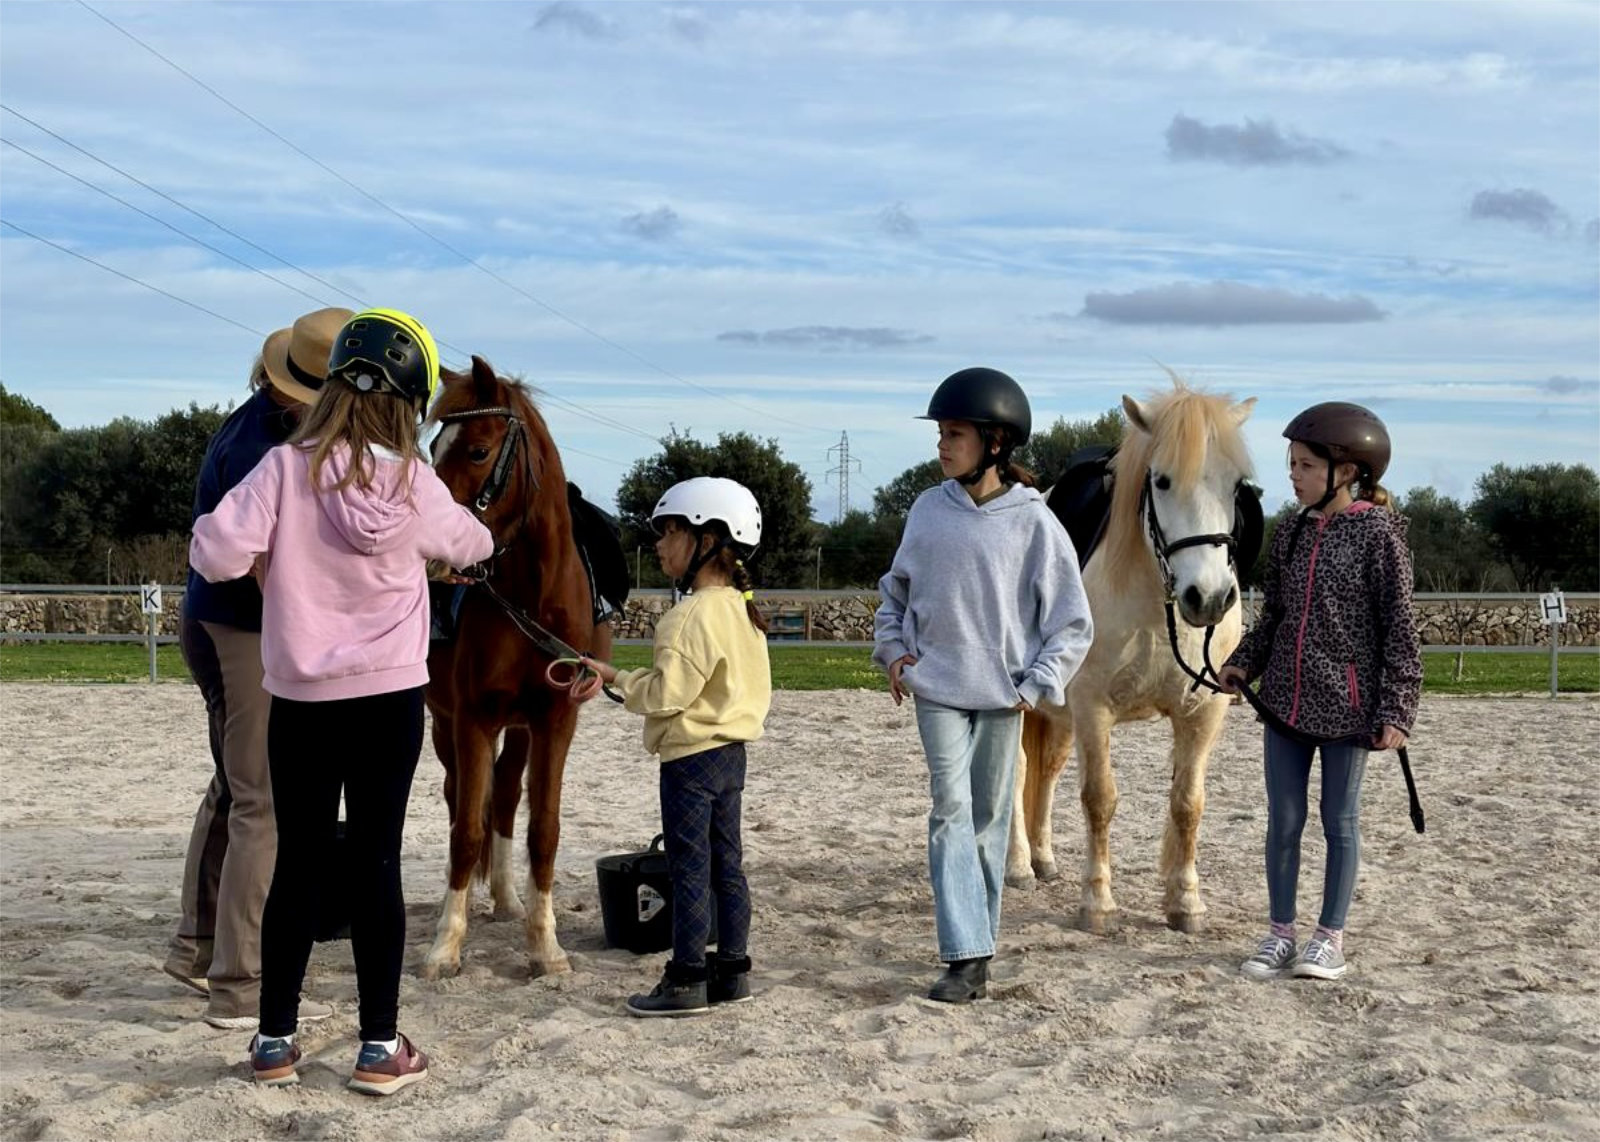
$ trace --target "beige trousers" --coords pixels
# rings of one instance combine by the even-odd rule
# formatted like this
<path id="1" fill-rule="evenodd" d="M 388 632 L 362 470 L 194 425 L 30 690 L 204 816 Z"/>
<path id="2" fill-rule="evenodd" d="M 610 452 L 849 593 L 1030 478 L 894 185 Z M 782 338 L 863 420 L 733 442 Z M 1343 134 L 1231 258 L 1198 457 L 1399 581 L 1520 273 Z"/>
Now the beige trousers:
<path id="1" fill-rule="evenodd" d="M 175 974 L 208 978 L 210 985 L 209 1014 L 226 1018 L 259 1013 L 262 912 L 273 874 L 277 843 L 267 751 L 267 729 L 271 698 L 263 689 L 259 634 L 213 623 L 200 623 L 185 632 L 185 654 L 219 730 L 221 763 L 195 816 L 185 866 L 180 924 L 170 943 L 166 968 Z M 203 642 L 208 639 L 214 651 L 213 665 L 208 664 Z"/>

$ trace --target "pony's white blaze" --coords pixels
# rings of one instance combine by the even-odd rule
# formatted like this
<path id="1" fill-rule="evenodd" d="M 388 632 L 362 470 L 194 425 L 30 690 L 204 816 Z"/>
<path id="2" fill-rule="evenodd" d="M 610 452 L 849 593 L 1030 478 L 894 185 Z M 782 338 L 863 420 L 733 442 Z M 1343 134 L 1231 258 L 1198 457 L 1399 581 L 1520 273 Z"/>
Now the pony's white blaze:
<path id="1" fill-rule="evenodd" d="M 460 434 L 461 428 L 460 423 L 450 423 L 443 427 L 433 442 L 431 451 L 434 465 L 448 456 L 456 440 Z"/>
<path id="2" fill-rule="evenodd" d="M 1251 468 L 1239 429 L 1253 405 L 1191 390 L 1174 377 L 1174 389 L 1143 404 L 1123 397 L 1130 426 L 1112 463 L 1116 478 L 1104 538 L 1082 576 L 1094 623 L 1094 641 L 1060 708 L 1044 706 L 1026 715 L 1006 882 L 1019 886 L 1057 875 L 1052 828 L 1055 783 L 1076 742 L 1080 763 L 1080 797 L 1086 825 L 1080 912 L 1089 928 L 1100 931 L 1117 910 L 1111 887 L 1109 829 L 1118 797 L 1110 756 L 1110 733 L 1116 722 L 1162 716 L 1172 725 L 1171 788 L 1160 862 L 1167 923 L 1186 932 L 1199 928 L 1204 913 L 1195 861 L 1207 762 L 1228 707 L 1226 698 L 1194 691 L 1169 649 L 1165 609 L 1167 588 L 1140 504 L 1147 474 L 1166 545 L 1194 535 L 1224 535 L 1232 531 L 1235 489 Z M 1204 632 L 1191 623 L 1214 625 L 1209 651 L 1217 664 L 1230 655 L 1242 635 L 1238 596 L 1225 545 L 1182 547 L 1168 557 L 1179 607 L 1186 619 L 1176 630 L 1184 659 L 1199 663 Z"/>

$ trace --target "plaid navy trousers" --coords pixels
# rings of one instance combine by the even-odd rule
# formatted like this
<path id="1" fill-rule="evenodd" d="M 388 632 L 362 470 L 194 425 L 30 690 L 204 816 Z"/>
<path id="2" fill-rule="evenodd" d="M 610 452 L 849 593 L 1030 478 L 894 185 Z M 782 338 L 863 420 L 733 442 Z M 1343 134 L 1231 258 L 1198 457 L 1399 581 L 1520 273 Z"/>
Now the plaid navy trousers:
<path id="1" fill-rule="evenodd" d="M 660 771 L 662 822 L 673 897 L 673 960 L 682 967 L 704 966 L 714 908 L 719 932 L 718 951 L 719 957 L 745 957 L 751 914 L 747 881 L 742 868 L 741 812 L 746 770 L 746 745 L 738 741 L 661 764 Z"/>

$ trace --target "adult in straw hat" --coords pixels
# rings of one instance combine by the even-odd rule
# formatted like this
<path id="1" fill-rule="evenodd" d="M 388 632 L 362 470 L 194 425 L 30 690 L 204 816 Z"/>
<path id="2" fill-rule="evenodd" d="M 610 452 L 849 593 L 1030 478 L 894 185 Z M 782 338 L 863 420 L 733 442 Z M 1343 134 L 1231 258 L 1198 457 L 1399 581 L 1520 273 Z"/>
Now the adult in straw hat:
<path id="1" fill-rule="evenodd" d="M 258 1025 L 262 913 L 273 873 L 277 844 L 267 754 L 267 724 L 270 699 L 262 687 L 260 588 L 253 577 L 212 584 L 190 571 L 180 614 L 180 647 L 207 705 L 214 774 L 194 820 L 183 877 L 180 920 L 163 966 L 166 973 L 208 998 L 205 1022 L 222 1029 L 250 1029 Z M 353 312 L 339 307 L 310 312 L 267 338 L 250 374 L 251 397 L 229 416 L 210 441 L 196 481 L 194 518 L 211 511 L 270 449 L 285 442 L 324 382 L 334 340 Z M 305 1001 L 299 1018 L 315 1020 L 332 1013 L 328 1006 Z"/>

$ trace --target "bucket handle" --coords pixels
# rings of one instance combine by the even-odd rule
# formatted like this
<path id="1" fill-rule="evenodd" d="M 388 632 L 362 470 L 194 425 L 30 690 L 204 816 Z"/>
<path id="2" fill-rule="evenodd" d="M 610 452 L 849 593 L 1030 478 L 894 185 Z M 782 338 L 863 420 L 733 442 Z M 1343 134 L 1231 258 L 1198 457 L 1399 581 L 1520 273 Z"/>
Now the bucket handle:
<path id="1" fill-rule="evenodd" d="M 646 852 L 634 855 L 648 855 L 663 852 L 664 834 L 657 834 L 650 843 Z M 635 866 L 632 861 L 624 861 L 618 865 L 619 871 L 629 874 L 634 872 Z"/>

